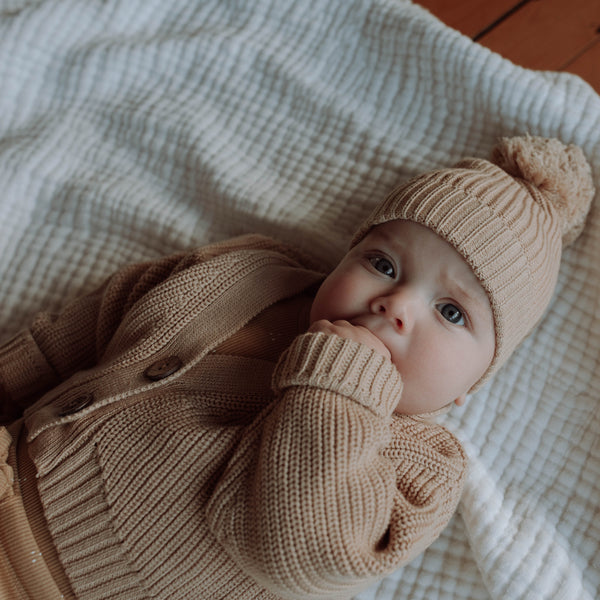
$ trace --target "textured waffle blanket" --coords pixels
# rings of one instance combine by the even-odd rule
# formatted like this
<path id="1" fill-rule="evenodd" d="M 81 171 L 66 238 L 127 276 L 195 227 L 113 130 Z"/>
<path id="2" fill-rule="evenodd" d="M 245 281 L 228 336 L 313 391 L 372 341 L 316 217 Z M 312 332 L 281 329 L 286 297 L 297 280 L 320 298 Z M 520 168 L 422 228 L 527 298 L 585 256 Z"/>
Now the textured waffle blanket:
<path id="1" fill-rule="evenodd" d="M 42 308 L 58 310 L 68 299 L 92 288 L 118 266 L 246 232 L 259 232 L 283 238 L 322 258 L 324 270 L 336 264 L 356 226 L 391 187 L 417 172 L 452 163 L 464 155 L 486 156 L 498 136 L 525 133 L 555 137 L 581 146 L 593 167 L 596 187 L 600 190 L 600 98 L 576 76 L 521 69 L 450 29 L 411 2 L 397 0 L 0 0 L 0 339 L 10 336 Z M 360 600 L 506 599 L 593 600 L 600 595 L 600 216 L 597 197 L 585 233 L 565 255 L 556 296 L 541 324 L 492 382 L 445 419 L 471 455 L 471 469 L 460 510 L 444 533 L 424 555 L 360 596 Z"/>

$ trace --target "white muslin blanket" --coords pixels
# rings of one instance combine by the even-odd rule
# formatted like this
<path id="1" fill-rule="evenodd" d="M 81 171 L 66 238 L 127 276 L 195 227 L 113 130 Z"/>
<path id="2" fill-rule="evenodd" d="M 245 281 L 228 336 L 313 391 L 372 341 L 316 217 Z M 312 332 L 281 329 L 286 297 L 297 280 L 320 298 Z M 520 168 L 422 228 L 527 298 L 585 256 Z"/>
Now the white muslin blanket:
<path id="1" fill-rule="evenodd" d="M 321 258 L 324 270 L 335 265 L 357 225 L 394 185 L 419 172 L 451 163 L 466 155 L 486 157 L 498 136 L 531 133 L 580 144 L 593 168 L 596 187 L 600 190 L 600 96 L 574 75 L 523 70 L 445 26 L 421 8 L 405 0 L 0 0 L 0 340 L 6 340 L 42 309 L 58 310 L 70 298 L 94 287 L 119 266 L 249 231 L 280 237 Z M 360 600 L 511 599 L 592 600 L 600 597 L 600 217 L 597 196 L 585 231 L 576 244 L 565 252 L 557 293 L 542 323 L 492 382 L 444 419 L 463 441 L 472 462 L 460 509 L 440 538 L 423 555 L 359 596 Z"/>

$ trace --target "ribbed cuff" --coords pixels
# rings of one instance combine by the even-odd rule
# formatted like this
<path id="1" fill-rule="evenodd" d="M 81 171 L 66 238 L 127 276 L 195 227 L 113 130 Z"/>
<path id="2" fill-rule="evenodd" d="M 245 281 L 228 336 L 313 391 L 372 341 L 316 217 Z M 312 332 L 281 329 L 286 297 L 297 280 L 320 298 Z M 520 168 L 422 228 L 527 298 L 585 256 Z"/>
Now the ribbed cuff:
<path id="1" fill-rule="evenodd" d="M 390 416 L 400 400 L 403 386 L 399 372 L 390 361 L 364 345 L 338 336 L 321 333 L 306 333 L 296 338 L 289 348 L 282 356 L 273 374 L 272 386 L 276 394 L 292 386 L 308 386 L 323 389 L 343 395 L 363 405 L 380 416 Z"/>

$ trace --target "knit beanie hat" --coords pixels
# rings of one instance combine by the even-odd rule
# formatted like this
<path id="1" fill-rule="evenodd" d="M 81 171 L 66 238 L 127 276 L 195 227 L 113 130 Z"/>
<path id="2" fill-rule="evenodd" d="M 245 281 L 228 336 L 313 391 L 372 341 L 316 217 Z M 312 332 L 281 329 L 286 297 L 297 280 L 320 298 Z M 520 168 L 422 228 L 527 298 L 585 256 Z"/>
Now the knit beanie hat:
<path id="1" fill-rule="evenodd" d="M 594 193 L 591 170 L 580 147 L 562 144 L 558 139 L 524 136 L 501 139 L 492 152 L 491 160 L 465 158 L 453 167 L 425 173 L 410 180 L 392 191 L 363 224 L 352 240 L 353 246 L 359 242 L 373 226 L 392 220 L 408 220 L 426 226 L 454 247 L 470 266 L 487 294 L 492 308 L 495 330 L 495 354 L 487 371 L 471 390 L 475 390 L 499 368 L 538 322 L 549 303 L 557 280 L 562 248 L 575 240 L 583 228 Z"/>

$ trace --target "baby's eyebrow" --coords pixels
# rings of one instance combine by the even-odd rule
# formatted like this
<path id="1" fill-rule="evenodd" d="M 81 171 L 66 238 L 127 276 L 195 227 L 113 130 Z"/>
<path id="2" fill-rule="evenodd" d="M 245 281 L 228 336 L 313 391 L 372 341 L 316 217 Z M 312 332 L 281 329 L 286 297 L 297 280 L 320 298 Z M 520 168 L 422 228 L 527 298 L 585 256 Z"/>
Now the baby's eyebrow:
<path id="1" fill-rule="evenodd" d="M 469 301 L 485 307 L 487 306 L 489 302 L 487 294 L 481 285 L 477 283 L 469 281 L 465 282 L 458 278 L 450 276 L 450 274 L 446 273 L 443 276 L 446 285 L 457 294 L 465 298 Z"/>
<path id="2" fill-rule="evenodd" d="M 390 232 L 389 232 L 384 229 L 379 229 L 374 231 L 375 237 L 383 238 L 384 241 L 400 248 L 404 248 L 404 245 L 402 244 L 402 240 L 397 237 L 399 236 L 394 235 Z"/>
<path id="3" fill-rule="evenodd" d="M 373 239 L 375 244 L 382 243 L 392 248 L 396 252 L 402 253 L 406 251 L 407 247 L 406 242 L 397 236 L 383 229 L 377 229 L 372 232 L 373 234 Z"/>

